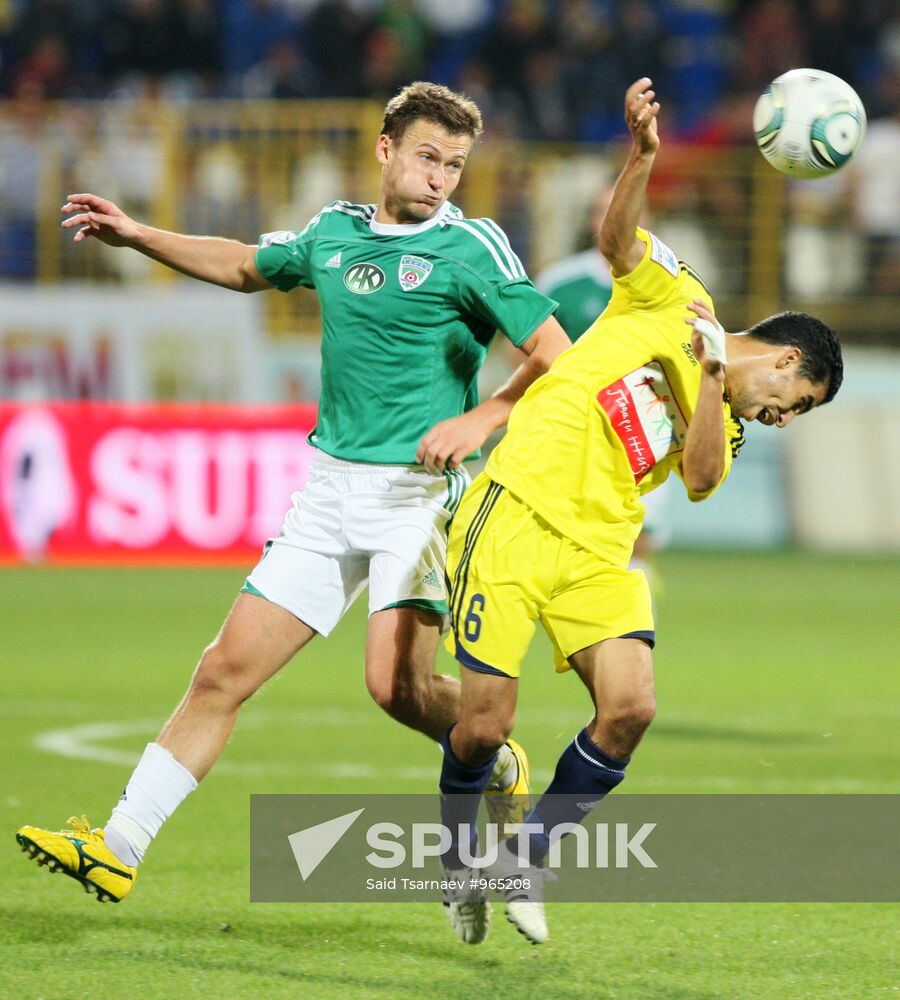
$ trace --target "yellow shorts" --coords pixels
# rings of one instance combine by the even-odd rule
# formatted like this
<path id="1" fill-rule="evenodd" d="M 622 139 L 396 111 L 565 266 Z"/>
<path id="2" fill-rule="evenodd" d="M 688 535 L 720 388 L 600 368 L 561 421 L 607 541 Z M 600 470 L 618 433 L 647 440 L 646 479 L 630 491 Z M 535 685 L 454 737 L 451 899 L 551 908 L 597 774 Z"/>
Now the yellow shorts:
<path id="1" fill-rule="evenodd" d="M 447 571 L 451 586 L 451 630 L 446 646 L 462 665 L 477 671 L 519 677 L 521 663 L 540 620 L 555 646 L 556 671 L 569 670 L 568 656 L 607 638 L 638 637 L 653 645 L 655 638 L 650 592 L 644 573 L 614 566 L 560 534 L 530 508 L 482 472 L 467 491 L 453 521 L 448 548 Z"/>

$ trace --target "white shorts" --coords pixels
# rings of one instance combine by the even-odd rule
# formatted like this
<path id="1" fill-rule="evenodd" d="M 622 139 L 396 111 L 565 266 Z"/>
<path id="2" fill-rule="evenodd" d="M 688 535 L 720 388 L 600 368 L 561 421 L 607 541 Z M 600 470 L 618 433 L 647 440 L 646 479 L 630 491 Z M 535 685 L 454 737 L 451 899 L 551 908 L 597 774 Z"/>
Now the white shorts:
<path id="1" fill-rule="evenodd" d="M 393 607 L 411 606 L 442 615 L 445 631 L 448 623 L 447 589 L 444 571 L 449 524 L 470 478 L 464 467 L 442 474 L 431 474 L 419 466 L 396 466 L 346 462 L 317 451 L 305 489 L 294 494 L 279 536 L 267 542 L 261 559 L 242 588 L 285 608 L 320 634 L 327 636 L 368 583 L 369 587 L 369 614 Z"/>

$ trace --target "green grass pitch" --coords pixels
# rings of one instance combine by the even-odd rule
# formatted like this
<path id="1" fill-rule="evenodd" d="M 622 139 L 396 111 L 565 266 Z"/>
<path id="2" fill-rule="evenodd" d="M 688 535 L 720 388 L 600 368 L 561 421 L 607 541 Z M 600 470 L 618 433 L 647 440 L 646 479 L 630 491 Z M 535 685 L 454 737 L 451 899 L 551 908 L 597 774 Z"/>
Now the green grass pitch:
<path id="1" fill-rule="evenodd" d="M 439 905 L 268 905 L 248 903 L 248 795 L 253 792 L 430 791 L 438 778 L 439 754 L 428 742 L 389 720 L 367 699 L 362 678 L 363 605 L 357 606 L 331 639 L 317 640 L 246 708 L 221 763 L 167 825 L 153 845 L 134 893 L 120 906 L 99 906 L 72 881 L 38 868 L 18 852 L 12 833 L 23 822 L 60 828 L 74 812 L 103 824 L 140 750 L 154 735 L 180 695 L 201 648 L 213 636 L 243 577 L 239 570 L 126 570 L 26 568 L 0 572 L 2 819 L 6 847 L 0 853 L 0 998 L 343 998 L 469 997 L 707 1000 L 882 997 L 897 995 L 897 908 L 872 904 L 556 904 L 548 908 L 552 939 L 542 948 L 531 947 L 503 920 L 499 906 L 490 940 L 476 949 L 455 941 Z M 658 715 L 630 769 L 627 792 L 898 792 L 900 731 L 896 695 L 898 562 L 779 553 L 752 555 L 664 553 L 660 561 L 665 587 L 659 610 Z M 554 676 L 544 640 L 537 641 L 523 672 L 518 737 L 527 745 L 539 782 L 545 781 L 565 743 L 589 715 L 587 697 L 573 676 Z M 104 760 L 71 759 L 89 744 Z M 442 669 L 456 669 L 442 652 Z"/>

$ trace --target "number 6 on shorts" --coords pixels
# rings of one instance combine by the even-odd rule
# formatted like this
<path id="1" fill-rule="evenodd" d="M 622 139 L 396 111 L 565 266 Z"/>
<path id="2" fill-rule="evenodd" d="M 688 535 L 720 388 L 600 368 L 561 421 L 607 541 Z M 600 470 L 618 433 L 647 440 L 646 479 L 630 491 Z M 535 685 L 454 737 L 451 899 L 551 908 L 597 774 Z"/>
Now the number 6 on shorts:
<path id="1" fill-rule="evenodd" d="M 466 616 L 464 620 L 464 635 L 467 641 L 472 642 L 476 642 L 480 636 L 482 623 L 481 619 L 477 612 L 483 612 L 485 608 L 485 597 L 479 593 L 474 593 L 471 598 Z"/>

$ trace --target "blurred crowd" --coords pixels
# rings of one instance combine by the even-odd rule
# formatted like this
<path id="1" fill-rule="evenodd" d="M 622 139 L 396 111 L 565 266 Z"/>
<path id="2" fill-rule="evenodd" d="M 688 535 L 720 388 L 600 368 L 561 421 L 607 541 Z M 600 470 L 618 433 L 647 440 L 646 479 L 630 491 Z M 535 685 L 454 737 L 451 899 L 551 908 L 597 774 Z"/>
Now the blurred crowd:
<path id="1" fill-rule="evenodd" d="M 885 81 L 900 74 L 900 21 L 896 5 L 877 0 L 347 0 L 0 0 L 0 85 L 3 97 L 40 99 L 144 96 L 240 98 L 387 97 L 413 78 L 433 79 L 461 88 L 481 104 L 493 133 L 529 139 L 602 141 L 619 132 L 621 93 L 635 76 L 649 74 L 666 97 L 668 122 L 686 137 L 728 142 L 733 105 L 754 95 L 785 68 L 806 64 L 841 75 L 857 86 L 873 118 L 883 113 L 892 98 Z"/>
<path id="2" fill-rule="evenodd" d="M 486 118 L 485 140 L 602 141 L 623 139 L 621 112 L 623 90 L 637 75 L 651 75 L 665 107 L 666 161 L 657 167 L 653 197 L 657 211 L 702 240 L 691 251 L 698 266 L 711 233 L 728 247 L 706 252 L 705 274 L 727 259 L 721 287 L 738 294 L 748 266 L 747 193 L 735 173 L 695 173 L 696 148 L 752 143 L 752 104 L 769 81 L 789 68 L 806 65 L 832 71 L 857 87 L 869 114 L 869 132 L 852 165 L 828 181 L 792 186 L 788 240 L 788 286 L 805 294 L 900 294 L 900 7 L 880 0 L 0 0 L 0 279 L 31 279 L 63 258 L 39 253 L 39 220 L 50 220 L 59 189 L 90 183 L 147 218 L 161 187 L 167 156 L 160 126 L 160 103 L 215 98 L 284 99 L 370 97 L 382 102 L 410 79 L 433 79 L 463 90 L 479 103 Z M 257 233 L 273 196 L 259 197 L 259 179 L 220 126 L 208 125 L 208 135 L 192 125 L 193 152 L 182 151 L 179 169 L 183 225 L 200 231 Z M 505 185 L 497 185 L 496 215 L 523 249 L 538 218 L 523 201 L 539 189 L 524 182 L 532 162 L 501 142 L 509 159 Z M 302 219 L 309 207 L 296 199 L 333 197 L 335 163 L 278 146 L 291 193 L 288 214 Z M 102 110 L 83 104 L 58 107 L 57 100 L 105 99 Z M 567 176 L 568 213 L 580 214 Z M 116 255 L 116 268 L 138 256 Z M 44 250 L 54 245 L 44 231 Z"/>

